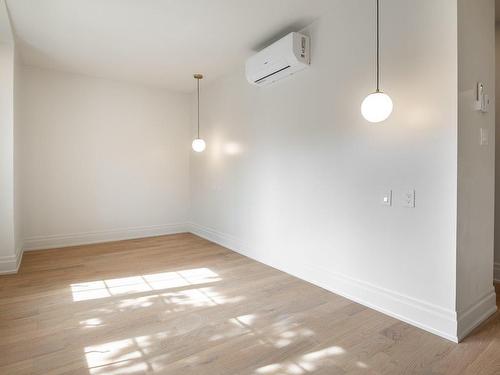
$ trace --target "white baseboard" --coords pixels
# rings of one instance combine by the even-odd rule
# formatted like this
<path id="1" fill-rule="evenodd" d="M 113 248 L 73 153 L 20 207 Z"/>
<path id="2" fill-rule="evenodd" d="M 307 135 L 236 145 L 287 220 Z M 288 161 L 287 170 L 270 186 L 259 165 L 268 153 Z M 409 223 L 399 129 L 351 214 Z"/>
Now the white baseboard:
<path id="1" fill-rule="evenodd" d="M 61 235 L 40 236 L 36 237 L 26 238 L 24 242 L 24 250 L 27 251 L 39 250 L 81 245 L 140 238 L 188 232 L 188 226 L 184 223 L 176 223 L 174 224 L 157 225 L 149 226 L 100 231 Z"/>
<path id="2" fill-rule="evenodd" d="M 496 300 L 496 295 L 493 286 L 492 289 L 482 297 L 468 309 L 458 314 L 458 338 L 461 340 L 466 337 L 469 333 L 497 311 Z"/>
<path id="3" fill-rule="evenodd" d="M 14 274 L 18 272 L 21 263 L 22 257 L 24 252 L 22 246 L 20 246 L 16 253 L 16 255 L 6 256 L 0 257 L 0 275 L 10 274 Z"/>
<path id="4" fill-rule="evenodd" d="M 496 283 L 500 283 L 500 262 L 495 262 L 494 265 L 494 282 Z"/>
<path id="5" fill-rule="evenodd" d="M 192 223 L 189 228 L 192 233 L 228 248 L 239 253 L 316 285 L 361 304 L 454 342 L 458 342 L 457 329 L 457 315 L 455 311 L 446 309 L 372 284 L 345 276 L 320 267 L 302 263 L 294 264 L 287 259 L 280 259 L 272 258 L 269 254 L 252 250 L 233 236 L 228 235 L 209 228 Z"/>

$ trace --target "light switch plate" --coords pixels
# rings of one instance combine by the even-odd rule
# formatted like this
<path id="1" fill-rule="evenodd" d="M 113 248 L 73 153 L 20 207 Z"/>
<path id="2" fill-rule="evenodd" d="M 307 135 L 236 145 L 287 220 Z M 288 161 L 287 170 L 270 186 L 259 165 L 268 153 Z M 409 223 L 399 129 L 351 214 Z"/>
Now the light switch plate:
<path id="1" fill-rule="evenodd" d="M 392 204 L 392 190 L 388 190 L 383 193 L 381 197 L 381 204 L 385 206 L 391 206 Z"/>
<path id="2" fill-rule="evenodd" d="M 415 190 L 413 189 L 411 189 L 409 190 L 403 194 L 403 205 L 404 207 L 413 208 L 415 207 Z"/>
<path id="3" fill-rule="evenodd" d="M 489 97 L 485 92 L 485 88 L 483 83 L 482 82 L 478 82 L 476 88 L 476 96 L 474 104 L 474 109 L 481 112 L 486 113 L 489 111 L 489 107 L 490 101 Z"/>

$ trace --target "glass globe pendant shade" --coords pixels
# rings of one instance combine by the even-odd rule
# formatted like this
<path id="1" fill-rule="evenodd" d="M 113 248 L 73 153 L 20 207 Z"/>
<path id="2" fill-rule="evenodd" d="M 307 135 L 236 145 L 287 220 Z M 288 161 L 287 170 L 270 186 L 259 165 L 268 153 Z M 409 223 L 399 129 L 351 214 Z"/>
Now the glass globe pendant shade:
<path id="1" fill-rule="evenodd" d="M 192 147 L 195 152 L 202 152 L 205 150 L 206 146 L 206 144 L 204 140 L 199 138 L 195 139 L 194 139 L 192 143 Z"/>
<path id="2" fill-rule="evenodd" d="M 390 97 L 386 94 L 382 92 L 374 92 L 376 93 L 369 94 L 363 101 L 361 105 L 361 111 L 364 118 L 368 121 L 372 123 L 377 123 L 381 122 L 385 120 L 391 115 L 393 108 L 393 103 Z"/>

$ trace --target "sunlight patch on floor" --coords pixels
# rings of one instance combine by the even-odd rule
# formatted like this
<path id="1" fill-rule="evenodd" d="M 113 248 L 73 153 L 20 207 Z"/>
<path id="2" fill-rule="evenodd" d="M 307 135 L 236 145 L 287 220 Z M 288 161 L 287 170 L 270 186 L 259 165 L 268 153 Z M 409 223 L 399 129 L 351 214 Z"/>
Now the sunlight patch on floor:
<path id="1" fill-rule="evenodd" d="M 105 298 L 122 295 L 168 289 L 208 283 L 222 280 L 216 273 L 207 268 L 197 268 L 173 272 L 168 272 L 136 276 L 87 282 L 71 284 L 71 290 L 74 302 L 81 301 Z M 189 298 L 180 296 L 180 299 Z"/>
<path id="2" fill-rule="evenodd" d="M 331 360 L 331 358 L 342 355 L 346 353 L 344 349 L 338 346 L 332 346 L 327 348 L 305 354 L 293 360 L 282 363 L 275 363 L 258 368 L 254 373 L 261 375 L 285 375 L 283 374 L 292 375 L 298 375 L 312 373 L 318 369 L 324 362 Z"/>
<path id="3" fill-rule="evenodd" d="M 107 375 L 130 374 L 147 372 L 150 366 L 145 362 L 141 360 L 144 354 L 140 342 L 144 337 L 135 338 L 115 341 L 100 345 L 90 346 L 85 349 L 85 355 L 89 371 L 91 375 L 105 374 Z"/>
<path id="4" fill-rule="evenodd" d="M 97 318 L 90 318 L 92 319 L 87 319 L 79 322 L 82 327 L 87 328 L 93 328 L 101 326 L 103 323 L 103 321 L 101 319 Z"/>

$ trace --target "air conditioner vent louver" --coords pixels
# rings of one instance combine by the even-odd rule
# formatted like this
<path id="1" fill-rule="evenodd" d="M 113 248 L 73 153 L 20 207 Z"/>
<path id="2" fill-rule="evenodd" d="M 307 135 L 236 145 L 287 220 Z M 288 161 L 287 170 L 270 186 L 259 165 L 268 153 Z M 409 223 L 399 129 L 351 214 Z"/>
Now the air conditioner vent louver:
<path id="1" fill-rule="evenodd" d="M 256 80 L 255 83 L 257 83 L 257 84 L 262 82 L 267 78 L 272 77 L 272 76 L 277 74 L 285 70 L 290 68 L 290 65 L 287 66 L 282 68 L 278 70 L 263 77 Z"/>

